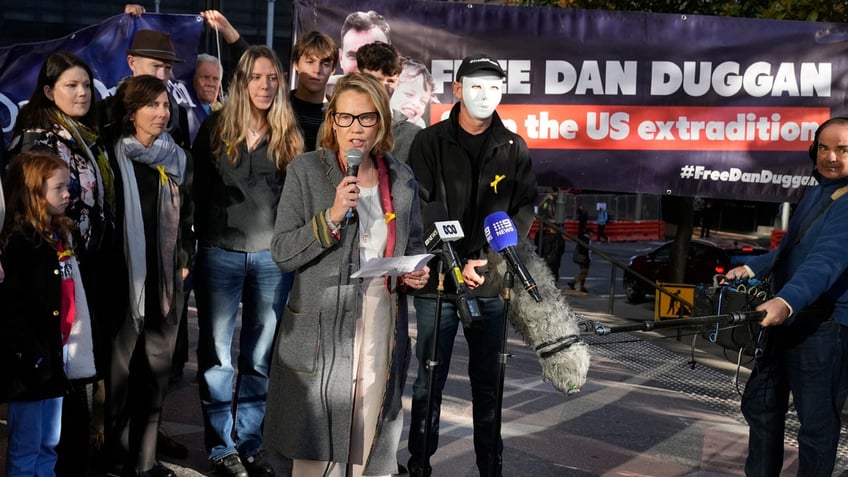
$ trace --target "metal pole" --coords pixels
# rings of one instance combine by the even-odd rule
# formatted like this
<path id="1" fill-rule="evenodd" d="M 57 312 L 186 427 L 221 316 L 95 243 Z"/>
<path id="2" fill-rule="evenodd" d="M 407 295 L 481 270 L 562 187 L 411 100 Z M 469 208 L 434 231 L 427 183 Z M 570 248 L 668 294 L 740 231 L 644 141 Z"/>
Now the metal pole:
<path id="1" fill-rule="evenodd" d="M 268 6 L 266 28 L 266 46 L 273 49 L 274 25 L 274 6 L 275 0 L 268 0 Z"/>
<path id="2" fill-rule="evenodd" d="M 610 278 L 609 294 L 608 305 L 608 314 L 614 315 L 614 308 L 615 292 L 616 288 L 615 281 L 617 267 L 611 265 Z"/>
<path id="3" fill-rule="evenodd" d="M 429 440 L 432 433 L 432 421 L 435 410 L 434 402 L 439 368 L 440 364 L 438 360 L 439 338 L 442 314 L 442 305 L 444 294 L 444 281 L 445 277 L 444 262 L 440 259 L 437 270 L 438 280 L 435 308 L 434 327 L 434 334 L 431 346 L 429 358 L 425 365 L 428 372 L 427 391 L 427 399 L 423 431 L 420 468 L 414 471 L 410 468 L 410 472 L 413 477 L 428 477 L 432 475 L 432 469 L 430 463 L 430 449 Z"/>
<path id="4" fill-rule="evenodd" d="M 788 202 L 783 202 L 781 208 L 781 230 L 787 230 L 789 221 L 791 204 Z"/>
<path id="5" fill-rule="evenodd" d="M 499 365 L 499 379 L 497 385 L 495 411 L 495 418 L 492 428 L 492 434 L 491 436 L 492 444 L 489 457 L 489 472 L 488 477 L 497 477 L 500 473 L 500 443 L 502 423 L 502 413 L 503 399 L 506 364 L 508 358 L 512 356 L 507 353 L 507 338 L 509 319 L 509 311 L 511 299 L 511 290 L 514 284 L 514 278 L 512 272 L 508 271 L 503 275 L 503 320 L 501 333 L 500 350 L 498 357 Z"/>
<path id="6" fill-rule="evenodd" d="M 154 5 L 154 12 L 156 13 L 160 13 L 160 0 L 155 0 Z"/>

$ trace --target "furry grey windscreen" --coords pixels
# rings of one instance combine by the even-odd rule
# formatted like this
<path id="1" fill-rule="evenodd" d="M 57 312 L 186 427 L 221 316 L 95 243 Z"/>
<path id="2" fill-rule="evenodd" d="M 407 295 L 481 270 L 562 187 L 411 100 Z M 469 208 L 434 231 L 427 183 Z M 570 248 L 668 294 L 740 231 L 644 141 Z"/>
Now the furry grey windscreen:
<path id="1" fill-rule="evenodd" d="M 514 328 L 536 352 L 542 368 L 542 377 L 560 391 L 569 394 L 578 391 L 585 384 L 590 362 L 590 357 L 587 344 L 580 339 L 579 319 L 555 284 L 554 277 L 544 260 L 536 254 L 533 244 L 523 236 L 516 247 L 519 256 L 524 263 L 529 273 L 535 280 L 543 301 L 538 303 L 527 293 L 520 289 L 512 291 L 509 318 Z M 502 278 L 507 269 L 507 265 L 498 254 L 491 252 L 488 257 L 491 264 L 497 264 L 494 279 L 503 284 Z"/>

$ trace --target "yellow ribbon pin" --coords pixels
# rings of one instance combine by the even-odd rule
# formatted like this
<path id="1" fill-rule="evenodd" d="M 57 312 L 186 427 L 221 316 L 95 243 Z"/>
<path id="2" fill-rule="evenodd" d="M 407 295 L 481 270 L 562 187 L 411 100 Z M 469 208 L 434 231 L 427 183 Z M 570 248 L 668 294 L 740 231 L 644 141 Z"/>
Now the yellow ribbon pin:
<path id="1" fill-rule="evenodd" d="M 494 188 L 493 189 L 496 194 L 498 193 L 497 188 L 498 183 L 507 177 L 505 176 L 507 175 L 500 175 L 496 174 L 495 178 L 491 183 L 490 181 L 490 187 Z"/>
<path id="2" fill-rule="evenodd" d="M 392 212 L 387 212 L 383 215 L 385 215 L 385 223 L 387 224 L 389 223 L 396 218 L 396 214 Z"/>
<path id="3" fill-rule="evenodd" d="M 168 177 L 166 173 L 166 167 L 163 165 L 159 165 L 155 168 L 159 171 L 160 177 L 160 185 L 163 186 L 167 183 Z"/>

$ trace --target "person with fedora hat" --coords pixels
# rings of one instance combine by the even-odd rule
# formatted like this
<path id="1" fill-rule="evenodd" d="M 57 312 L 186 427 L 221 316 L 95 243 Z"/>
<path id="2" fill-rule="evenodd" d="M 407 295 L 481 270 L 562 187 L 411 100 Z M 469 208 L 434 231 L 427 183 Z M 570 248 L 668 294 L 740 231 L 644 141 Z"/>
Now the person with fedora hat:
<path id="1" fill-rule="evenodd" d="M 173 64 L 185 61 L 177 56 L 170 34 L 151 30 L 139 30 L 134 35 L 130 48 L 126 50 L 128 66 L 133 76 L 148 75 L 154 76 L 166 83 L 172 76 Z M 167 128 L 171 136 L 179 146 L 186 149 L 190 148 L 189 125 L 187 112 L 177 102 L 169 92 L 168 96 L 170 104 L 171 114 Z M 114 118 L 112 114 L 113 101 L 111 96 L 98 103 L 99 115 L 103 120 L 103 132 L 108 144 L 120 134 L 119 130 L 121 118 Z"/>
<path id="2" fill-rule="evenodd" d="M 520 232 L 526 235 L 532 222 L 537 183 L 532 168 L 528 147 L 522 138 L 506 129 L 495 110 L 500 103 L 505 73 L 497 60 L 486 54 L 466 56 L 457 71 L 453 91 L 459 102 L 453 106 L 449 118 L 422 130 L 415 137 L 409 151 L 409 163 L 418 182 L 422 206 L 434 202 L 444 204 L 450 218 L 459 220 L 466 237 L 455 243 L 456 251 L 463 260 L 462 275 L 465 283 L 477 297 L 482 318 L 463 329 L 469 349 L 468 374 L 472 391 L 474 445 L 479 472 L 482 477 L 500 477 L 502 444 L 499 434 L 495 440 L 499 353 L 504 315 L 499 293 L 500 284 L 489 275 L 487 256 L 488 245 L 484 232 L 484 218 L 495 211 L 504 211 L 512 218 Z M 429 458 L 437 449 L 441 392 L 448 375 L 452 350 L 460 321 L 456 300 L 448 299 L 441 302 L 441 320 L 439 328 L 435 328 L 437 274 L 432 274 L 426 287 L 414 297 L 417 320 L 416 354 L 419 365 L 413 388 L 412 412 L 408 444 L 410 475 L 430 476 Z M 429 363 L 432 358 L 438 363 L 436 383 L 428 393 Z M 437 357 L 429 356 L 437 332 L 438 336 Z M 427 409 L 431 402 L 433 406 L 432 420 L 426 423 Z M 453 283 L 447 282 L 445 294 L 455 294 Z M 430 268 L 435 269 L 438 264 L 431 261 Z M 428 437 L 425 445 L 425 432 L 429 429 Z"/>

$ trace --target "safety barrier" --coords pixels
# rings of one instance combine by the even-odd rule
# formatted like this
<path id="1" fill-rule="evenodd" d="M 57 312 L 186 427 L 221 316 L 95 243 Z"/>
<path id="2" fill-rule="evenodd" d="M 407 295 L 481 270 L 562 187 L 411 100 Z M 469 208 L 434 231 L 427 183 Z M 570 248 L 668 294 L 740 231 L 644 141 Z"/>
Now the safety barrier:
<path id="1" fill-rule="evenodd" d="M 646 221 L 616 221 L 607 223 L 605 230 L 605 234 L 610 242 L 619 242 L 653 240 L 665 240 L 665 222 L 661 220 L 648 220 Z M 566 220 L 564 229 L 569 233 L 577 235 L 578 223 L 576 220 Z M 590 221 L 586 223 L 592 240 L 597 240 L 597 225 L 595 221 Z M 534 239 L 539 228 L 538 220 L 533 222 L 529 236 Z"/>

